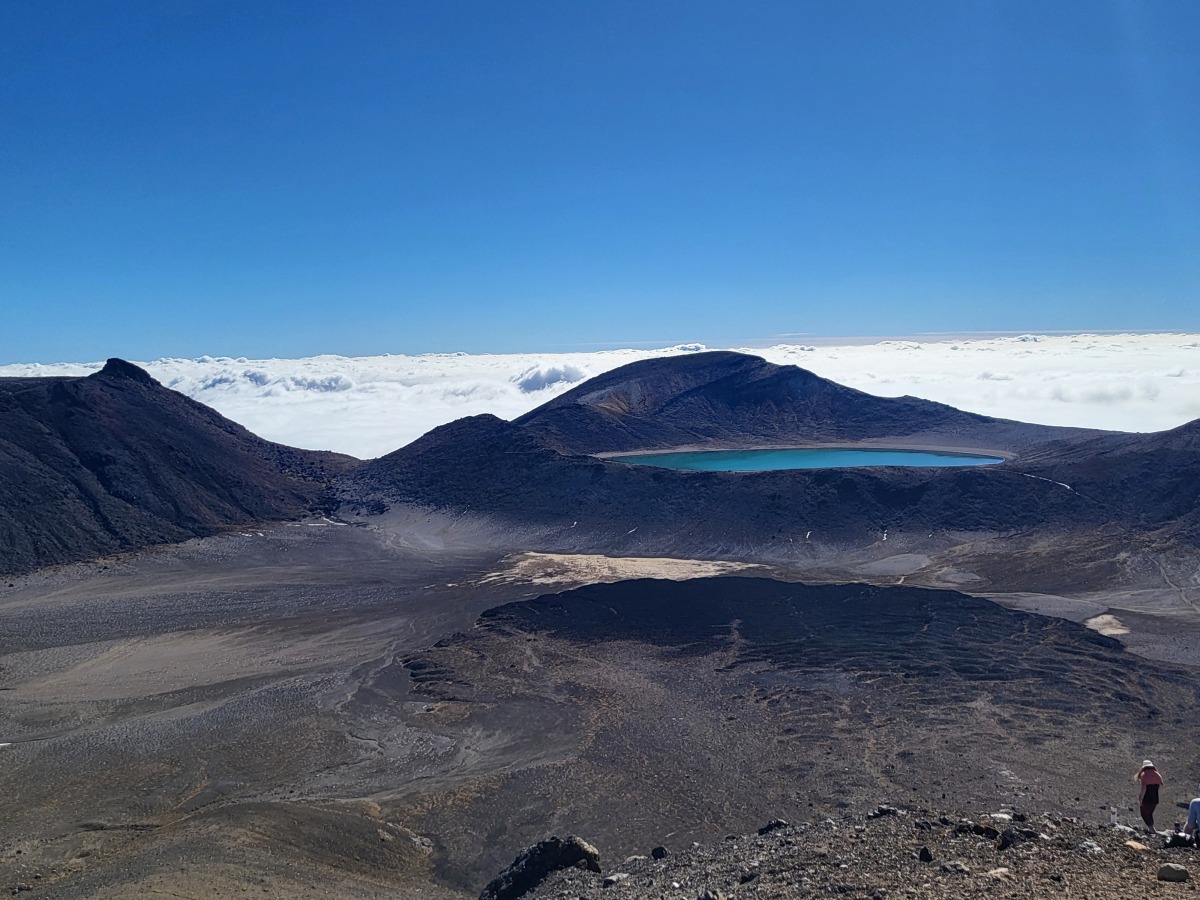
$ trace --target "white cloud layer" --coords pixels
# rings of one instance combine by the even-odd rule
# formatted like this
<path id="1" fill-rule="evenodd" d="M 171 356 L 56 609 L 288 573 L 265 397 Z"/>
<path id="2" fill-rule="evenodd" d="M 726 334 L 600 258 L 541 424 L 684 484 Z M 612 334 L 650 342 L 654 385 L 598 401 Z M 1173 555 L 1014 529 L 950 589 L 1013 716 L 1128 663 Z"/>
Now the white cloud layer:
<path id="1" fill-rule="evenodd" d="M 510 420 L 586 379 L 638 359 L 695 352 L 700 344 L 660 350 L 618 350 L 586 353 L 485 355 L 443 354 L 257 360 L 224 358 L 166 359 L 139 363 L 163 384 L 197 399 L 266 438 L 299 447 L 338 450 L 364 459 L 381 455 L 405 445 L 432 428 L 458 418 L 488 412 Z M 882 396 L 913 395 L 972 411 L 1031 422 L 1133 431 L 1161 431 L 1200 417 L 1200 334 L 1012 336 L 986 340 L 897 341 L 833 346 L 782 345 L 746 351 L 780 364 L 794 364 L 846 385 Z M 0 376 L 88 375 L 102 364 L 0 365 Z"/>

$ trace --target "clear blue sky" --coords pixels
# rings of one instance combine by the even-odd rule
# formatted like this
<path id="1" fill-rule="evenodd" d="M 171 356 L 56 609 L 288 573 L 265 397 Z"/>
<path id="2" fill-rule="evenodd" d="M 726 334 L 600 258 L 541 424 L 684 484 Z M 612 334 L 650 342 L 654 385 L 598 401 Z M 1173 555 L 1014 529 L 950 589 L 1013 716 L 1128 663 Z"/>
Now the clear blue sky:
<path id="1" fill-rule="evenodd" d="M 1200 331 L 1200 2 L 960 0 L 637 2 L 202 0 L 3 0 L 0 24 L 0 362 L 177 356 L 566 349 L 649 341 L 733 342 L 790 333 L 887 335 L 932 331 L 1091 329 Z"/>

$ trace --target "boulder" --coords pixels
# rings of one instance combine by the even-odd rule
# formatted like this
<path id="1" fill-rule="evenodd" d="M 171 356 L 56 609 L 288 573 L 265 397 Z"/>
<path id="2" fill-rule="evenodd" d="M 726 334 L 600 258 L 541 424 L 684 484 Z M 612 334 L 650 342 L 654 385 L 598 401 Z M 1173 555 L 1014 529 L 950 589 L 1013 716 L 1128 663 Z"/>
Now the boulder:
<path id="1" fill-rule="evenodd" d="M 1042 835 L 1035 830 L 1016 827 L 1007 827 L 996 840 L 996 847 L 998 851 L 1006 850 L 1021 841 L 1035 841 L 1041 839 Z"/>
<path id="2" fill-rule="evenodd" d="M 1184 882 L 1188 880 L 1189 876 L 1189 872 L 1184 866 L 1172 863 L 1168 863 L 1161 866 L 1158 871 L 1157 876 L 1158 880 L 1170 882 Z"/>
<path id="3" fill-rule="evenodd" d="M 1080 843 L 1076 849 L 1080 854 L 1094 856 L 1103 855 L 1104 852 L 1102 847 L 1094 841 L 1087 840 Z"/>
<path id="4" fill-rule="evenodd" d="M 990 839 L 995 839 L 999 837 L 1002 832 L 990 825 L 965 820 L 954 826 L 954 832 L 958 834 L 972 834 Z"/>
<path id="5" fill-rule="evenodd" d="M 662 860 L 670 853 L 665 846 L 658 846 L 652 849 L 651 854 L 652 858 L 656 860 Z"/>
<path id="6" fill-rule="evenodd" d="M 600 873 L 599 854 L 595 847 L 575 836 L 570 836 L 565 839 L 554 836 L 522 851 L 508 868 L 489 883 L 480 896 L 480 900 L 515 900 L 532 890 L 551 873 L 560 869 L 580 867 L 596 873 Z"/>
<path id="7" fill-rule="evenodd" d="M 927 846 L 922 846 L 917 852 L 917 858 L 924 863 L 932 863 L 934 858 L 930 850 Z"/>
<path id="8" fill-rule="evenodd" d="M 782 828 L 788 827 L 789 823 L 785 820 L 776 818 L 772 820 L 758 829 L 758 834 L 761 836 Z"/>
<path id="9" fill-rule="evenodd" d="M 887 805 L 880 805 L 874 810 L 866 815 L 868 819 L 876 819 L 889 816 L 895 816 L 901 814 L 897 808 Z"/>

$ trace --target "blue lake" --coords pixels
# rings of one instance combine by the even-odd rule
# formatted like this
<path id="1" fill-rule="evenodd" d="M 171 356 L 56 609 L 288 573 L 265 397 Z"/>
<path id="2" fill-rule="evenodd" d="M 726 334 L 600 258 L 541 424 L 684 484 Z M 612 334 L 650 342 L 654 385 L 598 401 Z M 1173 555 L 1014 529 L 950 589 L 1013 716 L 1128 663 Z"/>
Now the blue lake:
<path id="1" fill-rule="evenodd" d="M 1000 457 L 940 452 L 885 449 L 848 449 L 792 448 L 794 449 L 726 450 L 623 455 L 609 457 L 620 462 L 685 470 L 708 471 L 752 472 L 792 469 L 807 469 L 876 466 L 901 466 L 934 467 L 991 465 L 1004 462 Z"/>

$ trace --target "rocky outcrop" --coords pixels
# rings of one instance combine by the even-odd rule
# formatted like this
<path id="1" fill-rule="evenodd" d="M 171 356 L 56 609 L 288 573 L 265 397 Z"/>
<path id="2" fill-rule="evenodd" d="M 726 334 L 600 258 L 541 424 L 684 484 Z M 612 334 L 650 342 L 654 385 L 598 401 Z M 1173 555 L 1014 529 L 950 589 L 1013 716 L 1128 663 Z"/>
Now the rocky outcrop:
<path id="1" fill-rule="evenodd" d="M 848 815 L 836 820 L 765 829 L 750 835 L 731 835 L 715 846 L 698 846 L 660 859 L 632 858 L 622 863 L 622 879 L 576 870 L 556 872 L 528 894 L 529 900 L 584 896 L 618 900 L 663 896 L 698 899 L 752 895 L 763 900 L 791 900 L 796 897 L 842 895 L 880 899 L 919 893 L 921 897 L 956 898 L 981 895 L 1005 897 L 1049 896 L 1064 893 L 1108 900 L 1152 893 L 1154 881 L 1186 882 L 1194 851 L 1166 849 L 1160 839 L 1155 847 L 1136 852 L 1124 847 L 1125 831 L 1110 826 L 1081 824 L 1076 819 L 1046 814 L 1030 818 L 1038 839 L 1026 843 L 1020 852 L 999 850 L 988 837 L 955 827 L 961 820 L 943 815 L 938 821 L 950 824 L 923 830 L 918 823 L 929 824 L 930 812 L 922 809 L 923 818 L 902 814 L 891 816 Z M 1078 846 L 1090 844 L 1100 852 L 1081 853 Z"/>
<path id="2" fill-rule="evenodd" d="M 578 837 L 570 836 L 565 839 L 555 836 L 534 845 L 521 852 L 508 868 L 487 885 L 480 896 L 480 900 L 514 900 L 525 895 L 535 888 L 550 874 L 558 870 L 575 867 L 597 874 L 601 872 L 598 850 Z"/>

